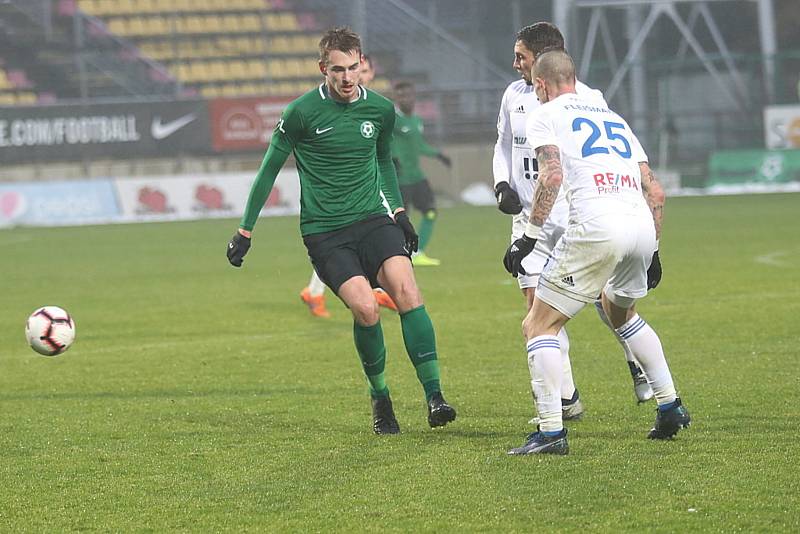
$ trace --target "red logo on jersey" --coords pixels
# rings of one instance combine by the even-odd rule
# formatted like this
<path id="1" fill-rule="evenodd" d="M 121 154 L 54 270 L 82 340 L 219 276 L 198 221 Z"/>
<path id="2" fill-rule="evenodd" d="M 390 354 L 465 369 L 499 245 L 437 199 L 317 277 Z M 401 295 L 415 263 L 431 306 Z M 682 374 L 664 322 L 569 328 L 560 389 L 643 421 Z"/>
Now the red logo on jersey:
<path id="1" fill-rule="evenodd" d="M 612 173 L 602 173 L 594 174 L 593 177 L 599 193 L 619 193 L 622 188 L 634 189 L 638 191 L 639 187 L 635 178 L 628 175 L 624 175 Z"/>

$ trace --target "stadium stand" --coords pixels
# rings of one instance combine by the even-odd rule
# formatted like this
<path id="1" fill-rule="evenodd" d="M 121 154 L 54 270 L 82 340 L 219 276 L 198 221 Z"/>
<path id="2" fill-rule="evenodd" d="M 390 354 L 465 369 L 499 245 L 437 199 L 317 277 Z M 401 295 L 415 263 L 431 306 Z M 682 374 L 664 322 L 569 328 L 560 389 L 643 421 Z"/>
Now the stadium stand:
<path id="1" fill-rule="evenodd" d="M 0 2 L 0 50 L 15 60 L 14 66 L 0 62 L 0 106 L 90 98 L 188 97 L 267 96 L 293 97 L 305 92 L 321 79 L 317 63 L 317 48 L 320 31 L 332 23 L 324 11 L 304 11 L 283 0 L 52 0 L 53 10 L 45 25 L 21 0 L 8 3 Z M 385 92 L 391 85 L 380 73 L 372 86 Z"/>
<path id="2" fill-rule="evenodd" d="M 309 85 L 319 80 L 317 45 L 321 26 L 314 13 L 294 12 L 279 0 L 118 0 L 81 0 L 77 6 L 86 13 L 103 21 L 110 32 L 132 42 L 142 55 L 163 64 L 186 90 L 209 97 L 249 95 L 294 96 L 308 90 Z M 389 82 L 379 81 L 385 88 Z"/>

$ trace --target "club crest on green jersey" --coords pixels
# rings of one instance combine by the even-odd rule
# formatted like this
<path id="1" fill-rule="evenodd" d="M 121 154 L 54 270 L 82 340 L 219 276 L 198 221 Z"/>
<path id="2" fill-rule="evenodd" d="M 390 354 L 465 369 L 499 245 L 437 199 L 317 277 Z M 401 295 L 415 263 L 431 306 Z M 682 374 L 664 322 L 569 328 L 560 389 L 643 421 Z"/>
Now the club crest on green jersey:
<path id="1" fill-rule="evenodd" d="M 373 137 L 375 133 L 375 128 L 374 124 L 370 121 L 365 121 L 361 123 L 360 130 L 362 136 L 368 139 Z"/>

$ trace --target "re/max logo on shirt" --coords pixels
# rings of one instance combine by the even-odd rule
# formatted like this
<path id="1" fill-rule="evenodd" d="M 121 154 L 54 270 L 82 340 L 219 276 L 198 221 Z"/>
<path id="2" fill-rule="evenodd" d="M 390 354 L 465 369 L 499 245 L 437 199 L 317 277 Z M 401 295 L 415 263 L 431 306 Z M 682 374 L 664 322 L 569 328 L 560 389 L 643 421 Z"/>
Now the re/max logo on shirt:
<path id="1" fill-rule="evenodd" d="M 624 175 L 612 173 L 599 173 L 592 175 L 599 193 L 618 193 L 621 188 L 626 188 L 633 189 L 638 191 L 639 189 L 636 179 L 628 175 Z"/>

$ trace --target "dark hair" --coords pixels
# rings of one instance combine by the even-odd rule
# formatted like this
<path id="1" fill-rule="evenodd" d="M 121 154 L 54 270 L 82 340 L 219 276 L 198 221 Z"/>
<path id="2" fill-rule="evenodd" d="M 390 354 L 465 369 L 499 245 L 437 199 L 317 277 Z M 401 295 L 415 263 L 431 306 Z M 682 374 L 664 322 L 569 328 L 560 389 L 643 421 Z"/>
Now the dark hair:
<path id="1" fill-rule="evenodd" d="M 363 57 L 364 61 L 370 65 L 370 67 L 374 67 L 372 60 L 372 58 L 367 54 L 363 54 Z"/>
<path id="2" fill-rule="evenodd" d="M 329 53 L 333 50 L 337 50 L 346 53 L 356 51 L 361 55 L 362 50 L 360 36 L 348 27 L 336 27 L 327 31 L 322 37 L 319 43 L 319 56 L 321 62 L 327 63 L 329 58 Z"/>
<path id="3" fill-rule="evenodd" d="M 559 30 L 554 24 L 547 22 L 538 22 L 523 28 L 516 34 L 516 40 L 521 42 L 536 56 L 547 50 L 563 50 L 565 45 L 563 36 Z"/>
<path id="4" fill-rule="evenodd" d="M 395 82 L 393 85 L 393 89 L 396 91 L 404 89 L 412 89 L 414 88 L 414 84 L 412 81 L 408 80 L 402 80 Z"/>

